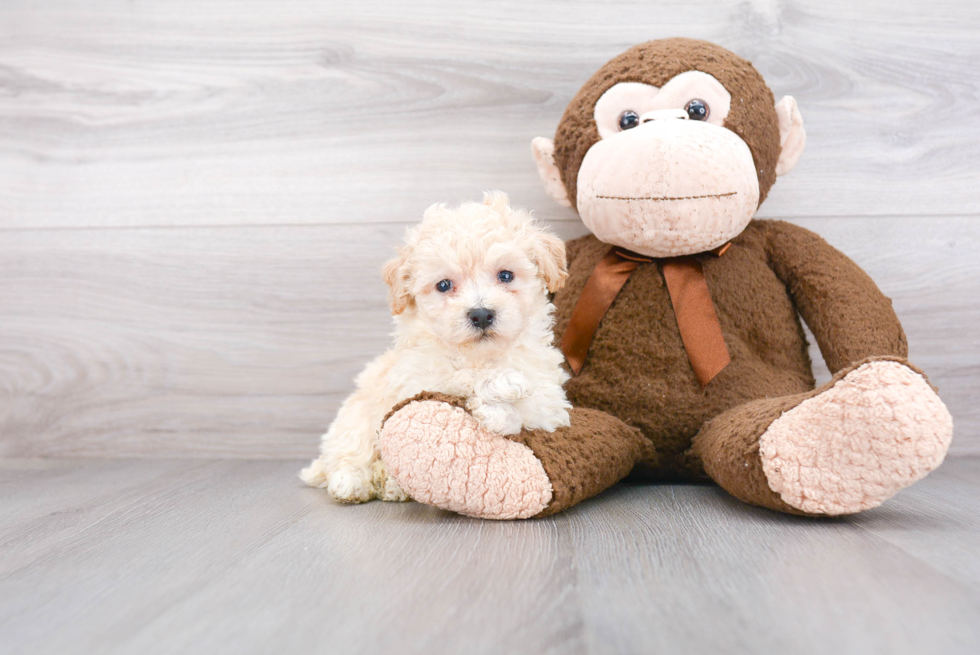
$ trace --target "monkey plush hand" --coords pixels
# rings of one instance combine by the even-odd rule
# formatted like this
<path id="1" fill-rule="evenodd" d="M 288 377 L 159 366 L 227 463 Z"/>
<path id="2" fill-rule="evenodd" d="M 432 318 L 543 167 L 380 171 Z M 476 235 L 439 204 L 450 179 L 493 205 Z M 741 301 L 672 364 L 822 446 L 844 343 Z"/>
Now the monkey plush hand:
<path id="1" fill-rule="evenodd" d="M 803 152 L 805 137 L 801 116 L 791 96 L 777 101 L 753 65 L 715 44 L 685 39 L 667 39 L 638 45 L 603 65 L 570 102 L 553 139 L 534 138 L 532 151 L 547 192 L 559 203 L 576 208 L 591 234 L 568 243 L 569 279 L 555 296 L 557 336 L 573 376 L 565 388 L 574 409 L 570 426 L 551 433 L 520 433 L 507 464 L 493 468 L 475 443 L 505 438 L 478 432 L 472 419 L 454 400 L 423 396 L 394 413 L 381 435 L 411 425 L 455 446 L 431 456 L 463 459 L 483 496 L 469 499 L 463 488 L 445 494 L 458 501 L 436 505 L 484 518 L 543 517 L 598 493 L 636 469 L 662 479 L 691 480 L 709 477 L 742 501 L 797 515 L 841 515 L 873 508 L 940 465 L 952 438 L 952 418 L 923 373 L 908 362 L 906 338 L 889 300 L 857 265 L 812 232 L 782 221 L 754 220 L 754 214 L 778 176 L 790 172 Z M 811 328 L 834 379 L 816 389 L 801 319 Z"/>

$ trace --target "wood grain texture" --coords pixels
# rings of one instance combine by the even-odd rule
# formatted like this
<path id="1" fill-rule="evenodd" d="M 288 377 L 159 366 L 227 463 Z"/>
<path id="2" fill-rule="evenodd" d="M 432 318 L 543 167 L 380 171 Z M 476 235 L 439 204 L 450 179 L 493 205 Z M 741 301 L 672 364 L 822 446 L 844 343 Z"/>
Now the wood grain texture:
<path id="1" fill-rule="evenodd" d="M 968 0 L 575 2 L 450 3 L 446 0 L 92 2 L 6 0 L 0 4 L 0 649 L 4 654 L 358 652 L 510 654 L 701 653 L 973 654 L 980 651 L 979 458 L 957 457 L 883 507 L 846 519 L 812 521 L 743 506 L 712 486 L 620 486 L 557 517 L 522 523 L 484 523 L 410 503 L 339 506 L 295 479 L 360 367 L 388 344 L 389 320 L 378 270 L 407 226 L 432 202 L 456 202 L 499 187 L 571 238 L 585 231 L 576 216 L 545 197 L 529 154 L 531 137 L 552 134 L 566 103 L 598 65 L 636 42 L 676 35 L 713 40 L 753 60 L 778 95 L 797 97 L 810 139 L 799 167 L 776 185 L 759 216 L 789 218 L 820 233 L 864 267 L 893 300 L 909 336 L 912 359 L 927 371 L 955 416 L 954 454 L 980 454 L 980 259 L 980 4 Z"/>
<path id="2" fill-rule="evenodd" d="M 318 438 L 351 388 L 353 375 L 389 344 L 390 320 L 378 271 L 407 226 L 400 224 L 369 225 L 24 231 L 0 231 L 0 371 L 0 456 L 112 456 L 301 457 L 315 454 Z M 910 339 L 912 360 L 927 371 L 952 411 L 956 425 L 953 453 L 980 453 L 980 411 L 975 404 L 980 368 L 975 326 L 980 323 L 980 293 L 980 219 L 946 219 L 940 233 L 933 218 L 885 218 L 871 222 L 841 218 L 798 220 L 853 257 L 893 300 Z M 582 225 L 558 224 L 564 238 L 583 233 Z"/>
<path id="3" fill-rule="evenodd" d="M 653 38 L 687 36 L 715 41 L 753 60 L 777 94 L 797 97 L 810 139 L 798 169 L 777 185 L 761 211 L 768 217 L 980 214 L 980 100 L 976 64 L 980 57 L 980 4 L 969 0 L 829 1 L 814 3 L 796 1 L 536 2 L 450 3 L 445 0 L 347 3 L 286 0 L 279 2 L 47 2 L 43 8 L 22 0 L 9 0 L 0 6 L 0 227 L 196 225 L 386 222 L 415 215 L 432 201 L 459 201 L 487 188 L 503 188 L 550 220 L 575 220 L 543 194 L 529 154 L 532 137 L 552 134 L 567 102 L 598 65 L 631 45 Z"/>
<path id="4" fill-rule="evenodd" d="M 882 507 L 851 518 L 817 520 L 781 515 L 740 504 L 713 486 L 621 486 L 556 517 L 525 522 L 483 522 L 411 503 L 341 506 L 295 480 L 299 461 L 59 460 L 0 460 L 0 642 L 7 654 L 142 653 L 425 653 L 523 654 L 704 653 L 973 654 L 980 650 L 977 481 L 980 459 L 962 458 L 950 462 Z"/>
<path id="5" fill-rule="evenodd" d="M 980 453 L 980 361 L 977 246 L 980 239 L 980 79 L 980 4 L 963 0 L 817 3 L 760 1 L 450 3 L 443 0 L 344 3 L 303 0 L 226 2 L 30 2 L 11 0 L 0 4 L 0 456 L 99 456 L 300 457 L 309 455 L 361 366 L 387 345 L 388 320 L 378 268 L 404 230 L 430 203 L 475 198 L 483 188 L 502 188 L 569 237 L 584 232 L 580 220 L 545 197 L 528 153 L 530 138 L 552 133 L 567 101 L 598 65 L 633 43 L 677 34 L 714 40 L 752 59 L 778 95 L 792 94 L 800 101 L 810 139 L 799 168 L 777 184 L 760 215 L 789 218 L 818 231 L 864 266 L 893 299 L 910 337 L 913 358 L 937 383 L 957 422 L 953 453 Z"/>

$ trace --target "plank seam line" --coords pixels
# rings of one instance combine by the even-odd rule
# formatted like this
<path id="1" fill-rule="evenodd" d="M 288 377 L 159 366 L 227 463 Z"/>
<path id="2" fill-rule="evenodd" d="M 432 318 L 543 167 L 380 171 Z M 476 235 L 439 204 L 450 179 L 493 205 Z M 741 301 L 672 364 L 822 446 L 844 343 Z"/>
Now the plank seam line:
<path id="1" fill-rule="evenodd" d="M 411 226 L 421 221 L 421 214 L 418 220 L 365 222 L 352 221 L 303 223 L 238 223 L 228 224 L 124 225 L 80 226 L 0 227 L 0 233 L 9 232 L 103 231 L 146 230 L 217 229 L 255 228 L 275 229 L 280 228 L 313 228 L 367 226 Z M 887 220 L 906 219 L 946 219 L 953 218 L 980 219 L 980 213 L 960 213 L 958 214 L 892 214 L 870 215 L 824 215 L 772 216 L 760 217 L 759 220 L 778 220 L 795 221 L 799 220 L 862 219 Z M 547 220 L 543 222 L 550 224 L 581 223 L 577 217 Z"/>

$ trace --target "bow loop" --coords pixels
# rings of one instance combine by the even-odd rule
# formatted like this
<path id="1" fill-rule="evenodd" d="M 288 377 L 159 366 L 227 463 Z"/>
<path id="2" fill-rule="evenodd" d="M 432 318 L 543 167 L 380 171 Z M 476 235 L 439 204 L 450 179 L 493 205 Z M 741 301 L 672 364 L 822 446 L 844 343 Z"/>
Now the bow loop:
<path id="1" fill-rule="evenodd" d="M 683 343 L 693 370 L 703 389 L 730 361 L 730 357 L 704 275 L 702 264 L 696 256 L 682 256 L 659 260 Z M 575 376 L 581 372 L 593 338 L 599 324 L 613 302 L 634 271 L 643 264 L 653 263 L 658 260 L 614 246 L 597 264 L 572 312 L 569 324 L 562 338 L 561 348 Z M 720 257 L 731 247 L 728 243 L 708 253 Z"/>

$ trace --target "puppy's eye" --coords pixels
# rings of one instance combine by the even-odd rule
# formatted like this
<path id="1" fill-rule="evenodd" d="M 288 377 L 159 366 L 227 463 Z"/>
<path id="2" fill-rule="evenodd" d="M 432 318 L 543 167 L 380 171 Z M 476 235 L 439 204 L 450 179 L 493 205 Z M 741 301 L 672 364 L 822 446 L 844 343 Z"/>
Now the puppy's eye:
<path id="1" fill-rule="evenodd" d="M 436 285 L 436 289 L 441 293 L 445 293 L 451 290 L 453 286 L 452 280 L 445 279 L 440 281 Z"/>
<path id="2" fill-rule="evenodd" d="M 631 110 L 627 110 L 620 115 L 619 122 L 619 126 L 620 130 L 627 130 L 639 125 L 640 120 L 637 112 Z"/>
<path id="3" fill-rule="evenodd" d="M 685 106 L 685 110 L 691 120 L 705 121 L 711 112 L 708 106 L 703 100 L 697 99 L 693 99 Z"/>
<path id="4" fill-rule="evenodd" d="M 513 281 L 514 277 L 513 272 L 507 270 L 503 270 L 498 273 L 498 280 L 503 283 L 509 283 Z"/>

